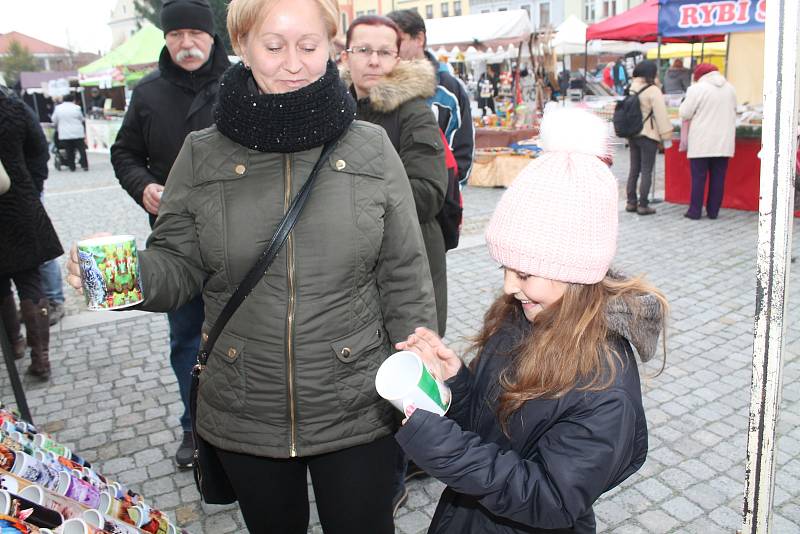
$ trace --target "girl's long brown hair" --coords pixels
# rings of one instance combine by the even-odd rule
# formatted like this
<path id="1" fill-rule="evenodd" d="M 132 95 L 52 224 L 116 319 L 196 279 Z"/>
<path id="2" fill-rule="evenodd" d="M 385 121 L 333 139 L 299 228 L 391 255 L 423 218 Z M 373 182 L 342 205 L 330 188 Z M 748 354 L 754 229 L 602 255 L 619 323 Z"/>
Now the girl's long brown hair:
<path id="1" fill-rule="evenodd" d="M 507 420 L 526 401 L 539 398 L 557 398 L 577 386 L 579 390 L 601 390 L 610 387 L 623 360 L 609 341 L 606 311 L 612 299 L 622 299 L 627 303 L 635 322 L 642 310 L 638 298 L 645 294 L 653 294 L 661 308 L 663 354 L 662 371 L 666 356 L 665 326 L 669 307 L 665 296 L 657 289 L 640 278 L 622 279 L 610 273 L 601 281 L 593 285 L 569 284 L 562 298 L 535 316 L 531 333 L 522 339 L 512 350 L 514 361 L 500 376 L 502 391 L 499 398 L 498 415 L 503 429 L 507 432 Z M 497 299 L 486 313 L 483 327 L 472 348 L 479 354 L 492 336 L 498 332 L 505 322 L 520 313 L 520 303 L 512 296 L 504 295 Z"/>

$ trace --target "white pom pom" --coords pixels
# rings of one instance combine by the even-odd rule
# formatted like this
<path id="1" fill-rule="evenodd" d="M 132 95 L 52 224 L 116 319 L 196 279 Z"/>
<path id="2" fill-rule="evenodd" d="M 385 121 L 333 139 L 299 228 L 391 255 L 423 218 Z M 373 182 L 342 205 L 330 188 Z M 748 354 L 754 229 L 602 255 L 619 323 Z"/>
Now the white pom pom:
<path id="1" fill-rule="evenodd" d="M 609 142 L 609 127 L 607 122 L 593 114 L 579 108 L 550 107 L 544 114 L 540 127 L 540 140 L 541 148 L 546 152 L 562 152 L 591 155 L 599 157 L 608 157 L 611 153 Z"/>

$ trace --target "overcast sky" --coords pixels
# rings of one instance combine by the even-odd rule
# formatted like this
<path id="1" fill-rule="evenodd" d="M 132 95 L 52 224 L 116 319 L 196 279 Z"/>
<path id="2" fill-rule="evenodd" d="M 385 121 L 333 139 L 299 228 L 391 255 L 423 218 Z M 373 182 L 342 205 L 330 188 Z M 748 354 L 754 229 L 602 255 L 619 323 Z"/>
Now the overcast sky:
<path id="1" fill-rule="evenodd" d="M 35 37 L 46 42 L 78 51 L 97 52 L 106 52 L 110 48 L 111 34 L 107 24 L 116 0 L 0 0 L 0 33 L 16 31 Z"/>

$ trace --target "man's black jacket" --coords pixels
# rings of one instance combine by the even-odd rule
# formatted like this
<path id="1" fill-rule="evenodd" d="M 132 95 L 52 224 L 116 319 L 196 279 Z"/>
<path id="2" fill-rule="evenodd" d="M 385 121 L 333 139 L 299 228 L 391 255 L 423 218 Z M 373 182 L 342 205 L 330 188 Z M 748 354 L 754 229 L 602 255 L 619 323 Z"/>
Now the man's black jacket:
<path id="1" fill-rule="evenodd" d="M 161 52 L 158 69 L 141 80 L 134 90 L 132 98 L 115 142 L 111 149 L 111 160 L 117 178 L 122 186 L 137 203 L 141 205 L 144 188 L 153 183 L 164 185 L 174 161 L 188 133 L 211 126 L 214 122 L 212 109 L 219 90 L 219 78 L 230 65 L 224 46 L 219 37 L 215 36 L 211 57 L 199 70 L 190 72 L 178 67 L 171 59 L 166 46 Z M 156 219 L 151 214 L 151 225 Z"/>

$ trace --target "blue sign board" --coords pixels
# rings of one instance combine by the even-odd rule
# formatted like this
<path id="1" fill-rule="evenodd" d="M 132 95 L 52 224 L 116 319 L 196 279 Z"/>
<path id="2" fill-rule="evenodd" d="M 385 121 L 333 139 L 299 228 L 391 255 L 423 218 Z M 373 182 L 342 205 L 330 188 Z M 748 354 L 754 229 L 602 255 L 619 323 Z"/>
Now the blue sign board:
<path id="1" fill-rule="evenodd" d="M 660 34 L 665 37 L 678 36 L 691 36 L 749 31 L 763 31 L 766 12 L 766 0 L 660 0 L 659 19 L 658 25 Z"/>

